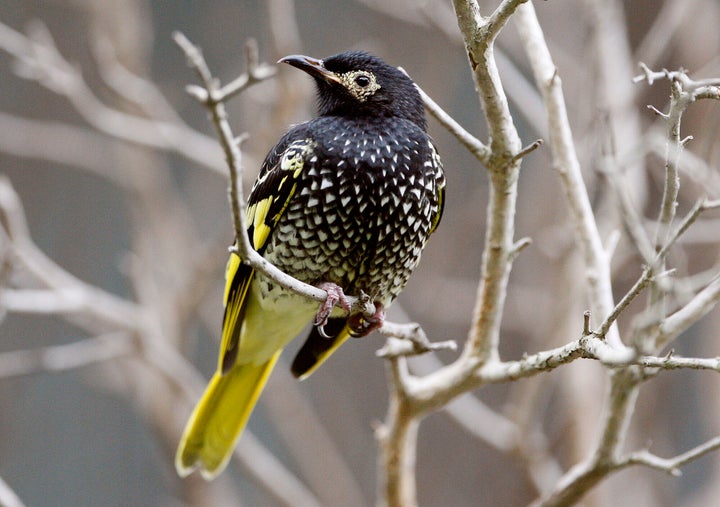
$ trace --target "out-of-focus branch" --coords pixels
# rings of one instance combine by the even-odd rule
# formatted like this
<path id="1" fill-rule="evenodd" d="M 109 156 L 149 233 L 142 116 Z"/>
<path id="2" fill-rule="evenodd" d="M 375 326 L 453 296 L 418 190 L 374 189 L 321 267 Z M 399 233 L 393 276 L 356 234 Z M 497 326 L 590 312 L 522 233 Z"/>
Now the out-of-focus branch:
<path id="1" fill-rule="evenodd" d="M 274 497 L 287 506 L 321 507 L 321 503 L 304 485 L 297 477 L 293 474 L 249 432 L 245 432 L 236 449 L 234 455 L 254 477 Z"/>
<path id="2" fill-rule="evenodd" d="M 645 450 L 638 451 L 625 456 L 614 456 L 608 462 L 600 463 L 583 464 L 575 467 L 558 484 L 555 490 L 544 498 L 531 503 L 531 507 L 550 507 L 574 505 L 586 491 L 604 477 L 633 465 L 642 465 L 668 473 L 674 476 L 681 475 L 679 468 L 711 452 L 720 448 L 720 437 L 716 437 L 682 454 L 670 459 L 661 458 Z"/>
<path id="3" fill-rule="evenodd" d="M 126 174 L 120 171 L 113 171 L 114 167 L 107 163 L 112 149 L 112 141 L 106 136 L 88 128 L 75 126 L 63 123 L 25 118 L 0 111 L 0 151 L 22 158 L 49 161 L 56 165 L 61 164 L 73 169 L 86 171 L 100 176 L 123 188 L 128 185 Z M 134 148 L 131 144 L 128 149 Z"/>
<path id="4" fill-rule="evenodd" d="M 665 121 L 667 129 L 667 138 L 665 155 L 666 165 L 665 183 L 659 216 L 655 242 L 657 249 L 662 248 L 668 238 L 670 227 L 675 215 L 680 182 L 679 175 L 679 160 L 685 144 L 691 137 L 681 139 L 680 128 L 683 114 L 690 104 L 700 99 L 720 99 L 720 79 L 713 79 L 693 80 L 683 71 L 671 71 L 664 70 L 660 72 L 653 71 L 645 65 L 641 64 L 643 74 L 635 78 L 634 82 L 646 81 L 651 86 L 657 79 L 668 79 L 671 83 L 671 99 L 669 108 L 667 113 L 663 113 L 652 106 L 647 106 Z"/>
<path id="5" fill-rule="evenodd" d="M 652 25 L 638 45 L 635 55 L 638 59 L 645 62 L 651 66 L 655 65 L 656 61 L 660 58 L 670 45 L 677 34 L 677 29 L 681 27 L 688 14 L 696 12 L 699 7 L 697 0 L 690 0 L 683 2 L 678 2 L 671 0 L 665 0 L 662 7 L 657 15 L 656 15 Z"/>
<path id="6" fill-rule="evenodd" d="M 3 227 L 0 231 L 7 236 L 15 263 L 23 266 L 41 285 L 49 288 L 51 292 L 33 293 L 34 298 L 40 295 L 57 306 L 54 311 L 75 315 L 83 320 L 98 332 L 106 332 L 108 328 L 135 331 L 143 322 L 141 313 L 134 304 L 80 280 L 64 270 L 42 252 L 31 239 L 21 202 L 7 178 L 0 177 L 0 223 Z M 3 299 L 15 297 L 15 304 L 23 304 L 17 299 L 28 298 L 29 293 L 10 293 L 4 295 Z M 71 295 L 70 300 L 58 304 L 59 295 Z"/>
<path id="7" fill-rule="evenodd" d="M 4 507 L 25 507 L 25 505 L 20 498 L 0 476 L 0 504 Z"/>
<path id="8" fill-rule="evenodd" d="M 0 354 L 0 378 L 24 375 L 40 372 L 55 372 L 73 369 L 138 353 L 138 344 L 136 339 L 130 334 L 121 331 L 120 333 L 109 333 L 92 338 L 79 341 L 72 344 L 45 347 L 8 352 Z"/>
<path id="9" fill-rule="evenodd" d="M 550 144 L 555 166 L 560 178 L 571 213 L 576 236 L 584 259 L 589 293 L 593 314 L 605 318 L 614 307 L 609 259 L 604 247 L 592 209 L 576 152 L 568 117 L 560 77 L 554 64 L 532 5 L 528 4 L 518 9 L 516 21 L 533 69 L 536 82 L 543 95 L 548 115 Z M 607 334 L 608 343 L 616 347 L 622 347 L 616 327 L 611 327 Z"/>
<path id="10" fill-rule="evenodd" d="M 17 72 L 24 78 L 35 81 L 53 92 L 66 98 L 89 125 L 109 136 L 143 146 L 174 152 L 204 168 L 222 173 L 220 159 L 217 155 L 217 145 L 213 139 L 192 129 L 177 119 L 146 118 L 130 114 L 108 107 L 95 96 L 84 80 L 79 69 L 66 60 L 59 52 L 45 26 L 39 23 L 33 24 L 28 37 L 0 23 L 0 49 L 15 57 L 18 63 Z"/>
<path id="11" fill-rule="evenodd" d="M 720 449 L 720 435 L 686 452 L 672 458 L 661 458 L 645 450 L 638 451 L 627 456 L 624 460 L 619 462 L 617 466 L 622 467 L 629 465 L 644 465 L 668 473 L 673 476 L 677 476 L 681 475 L 680 468 L 705 455 L 715 450 Z"/>
<path id="12" fill-rule="evenodd" d="M 670 315 L 660 323 L 654 337 L 657 348 L 662 348 L 715 307 L 720 301 L 720 273 L 717 278 L 692 298 L 690 302 L 680 309 Z"/>

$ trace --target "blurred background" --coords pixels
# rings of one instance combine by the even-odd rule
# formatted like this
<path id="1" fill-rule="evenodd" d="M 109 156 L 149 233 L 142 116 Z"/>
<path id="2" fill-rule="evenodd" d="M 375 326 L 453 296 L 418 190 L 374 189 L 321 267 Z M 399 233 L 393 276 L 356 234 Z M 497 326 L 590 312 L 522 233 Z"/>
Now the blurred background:
<path id="1" fill-rule="evenodd" d="M 184 91 L 196 78 L 170 36 L 177 29 L 202 48 L 211 70 L 225 83 L 245 71 L 245 40 L 256 38 L 262 63 L 299 52 L 320 58 L 347 49 L 365 49 L 402 68 L 464 127 L 485 140 L 485 125 L 450 2 L 441 1 L 321 0 L 216 1 L 0 0 L 0 171 L 21 198 L 32 240 L 58 267 L 116 297 L 105 316 L 90 312 L 0 311 L 0 475 L 28 506 L 76 506 L 287 505 L 272 486 L 308 494 L 322 505 L 372 505 L 376 496 L 376 451 L 372 428 L 386 416 L 387 384 L 383 361 L 374 356 L 383 343 L 378 334 L 348 343 L 306 382 L 296 383 L 286 368 L 299 344 L 292 344 L 274 373 L 239 447 L 241 455 L 217 481 L 180 480 L 173 469 L 174 448 L 200 388 L 215 366 L 221 318 L 222 276 L 232 232 L 223 159 L 205 110 Z M 623 231 L 616 197 L 608 180 L 608 165 L 625 171 L 629 194 L 651 233 L 662 191 L 664 130 L 646 104 L 665 109 L 669 95 L 668 82 L 632 84 L 640 60 L 654 69 L 686 67 L 693 77 L 720 77 L 720 4 L 714 0 L 554 1 L 535 4 L 563 84 L 581 162 L 604 238 Z M 554 372 L 508 385 L 490 386 L 423 421 L 419 436 L 417 473 L 420 505 L 525 505 L 586 454 L 596 437 L 606 378 L 604 368 L 590 361 L 578 361 Z M 563 344 L 579 337 L 585 308 L 583 277 L 563 196 L 546 145 L 523 160 L 516 235 L 534 240 L 514 264 L 500 349 L 504 360 Z M 448 180 L 446 213 L 417 270 L 389 317 L 420 322 L 431 339 L 465 341 L 475 296 L 483 246 L 487 181 L 484 169 L 432 118 L 429 129 L 440 150 Z M 720 383 L 716 373 L 664 372 L 644 386 L 632 425 L 630 443 L 670 458 L 720 433 Z M 306 75 L 289 68 L 278 68 L 276 77 L 255 86 L 228 104 L 233 129 L 250 135 L 244 144 L 245 188 L 249 189 L 265 154 L 289 124 L 310 118 L 314 111 L 313 87 Z M 587 505 L 640 506 L 710 506 L 720 495 L 720 458 L 716 452 L 686 466 L 678 479 L 649 469 L 633 468 L 616 474 L 588 497 Z M 719 199 L 719 104 L 705 102 L 690 106 L 681 135 L 693 135 L 683 172 L 679 213 L 684 214 L 701 194 Z M 547 137 L 545 115 L 512 21 L 499 39 L 499 68 L 524 144 Z M 684 280 L 718 263 L 719 213 L 703 215 L 669 260 Z M 488 406 L 531 436 L 546 479 L 530 476 L 527 457 L 498 438 L 504 427 L 461 417 Z M 720 312 L 716 309 L 672 345 L 680 355 L 719 356 Z M 642 261 L 625 235 L 620 236 L 613 262 L 615 295 L 619 298 L 640 275 Z M 90 363 L 60 371 L 16 353 L 95 339 L 108 358 L 66 348 L 63 364 Z M 0 243 L 0 287 L 43 288 L 31 268 L 17 268 Z M 121 321 L 140 318 L 148 335 L 113 342 Z M 447 352 L 414 362 L 419 373 L 456 357 Z M 51 77 L 26 58 L 30 53 L 50 63 Z M 645 302 L 640 300 L 620 322 L 622 332 Z M 481 1 L 484 15 L 497 3 Z M 40 49 L 56 46 L 58 56 Z"/>

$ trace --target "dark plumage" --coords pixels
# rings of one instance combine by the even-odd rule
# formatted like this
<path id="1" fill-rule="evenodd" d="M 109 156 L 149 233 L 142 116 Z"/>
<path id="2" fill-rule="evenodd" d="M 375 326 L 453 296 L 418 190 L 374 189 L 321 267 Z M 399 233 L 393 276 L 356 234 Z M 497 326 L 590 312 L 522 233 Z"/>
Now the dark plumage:
<path id="1" fill-rule="evenodd" d="M 445 182 L 440 159 L 426 131 L 423 102 L 412 81 L 402 72 L 368 53 L 352 51 L 319 60 L 304 56 L 289 56 L 279 60 L 305 71 L 315 79 L 318 93 L 319 117 L 292 127 L 268 154 L 249 196 L 246 224 L 254 248 L 279 268 L 301 281 L 324 288 L 342 303 L 344 294 L 369 294 L 377 310 L 374 317 L 348 316 L 326 305 L 319 313 L 315 304 L 284 289 L 241 263 L 233 253 L 228 265 L 223 336 L 217 373 L 191 418 L 178 451 L 176 466 L 183 476 L 199 465 L 206 477 L 212 477 L 223 468 L 282 348 L 316 315 L 316 324 L 291 366 L 295 376 L 306 378 L 350 336 L 363 336 L 382 324 L 385 310 L 400 292 L 418 263 L 426 241 L 441 219 Z"/>

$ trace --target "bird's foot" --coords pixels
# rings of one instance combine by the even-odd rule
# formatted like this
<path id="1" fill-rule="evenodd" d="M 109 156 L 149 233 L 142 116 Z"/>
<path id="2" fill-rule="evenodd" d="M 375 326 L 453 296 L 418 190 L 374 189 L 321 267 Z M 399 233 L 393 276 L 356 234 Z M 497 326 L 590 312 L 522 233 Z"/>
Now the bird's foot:
<path id="1" fill-rule="evenodd" d="M 319 334 L 325 338 L 332 338 L 325 333 L 324 328 L 328 321 L 334 308 L 339 305 L 345 312 L 350 312 L 351 306 L 344 293 L 341 287 L 331 282 L 324 282 L 318 285 L 319 288 L 326 291 L 327 297 L 325 301 L 320 305 L 313 324 L 317 327 Z"/>
<path id="2" fill-rule="evenodd" d="M 374 301 L 375 311 L 371 317 L 363 313 L 355 313 L 348 318 L 348 326 L 350 329 L 350 334 L 354 337 L 363 337 L 378 329 L 383 325 L 385 318 L 385 313 L 383 305 Z"/>

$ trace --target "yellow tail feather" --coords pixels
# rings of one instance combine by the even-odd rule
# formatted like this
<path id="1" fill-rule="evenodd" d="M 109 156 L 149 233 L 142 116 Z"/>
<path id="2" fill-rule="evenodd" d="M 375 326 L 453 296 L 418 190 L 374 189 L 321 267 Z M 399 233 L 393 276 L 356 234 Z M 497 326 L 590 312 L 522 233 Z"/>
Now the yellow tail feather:
<path id="1" fill-rule="evenodd" d="M 219 371 L 215 373 L 205 392 L 195 408 L 186 426 L 177 451 L 175 463 L 178 474 L 182 477 L 189 475 L 195 468 L 200 468 L 202 476 L 207 480 L 213 479 L 225 468 L 232 454 L 235 444 L 243 430 L 256 403 L 281 352 L 279 349 L 266 363 L 260 365 L 246 364 L 235 365 L 224 375 Z"/>

